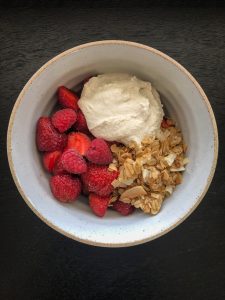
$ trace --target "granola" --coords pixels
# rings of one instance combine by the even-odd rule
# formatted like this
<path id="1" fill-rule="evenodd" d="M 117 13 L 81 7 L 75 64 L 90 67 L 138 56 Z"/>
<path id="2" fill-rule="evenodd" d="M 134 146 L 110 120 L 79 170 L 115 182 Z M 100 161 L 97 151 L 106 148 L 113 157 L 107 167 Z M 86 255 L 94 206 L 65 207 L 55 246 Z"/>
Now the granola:
<path id="1" fill-rule="evenodd" d="M 139 208 L 145 212 L 153 215 L 158 213 L 165 198 L 173 193 L 176 186 L 182 182 L 182 173 L 185 169 L 185 165 L 188 163 L 188 159 L 185 155 L 188 146 L 183 141 L 181 131 L 177 128 L 172 120 L 167 119 L 167 126 L 161 128 L 160 133 L 156 136 L 143 139 L 139 147 L 135 142 L 131 142 L 128 146 L 113 144 L 111 150 L 113 154 L 114 160 L 109 166 L 109 170 L 119 170 L 119 177 L 112 182 L 114 189 L 109 206 L 118 199 L 125 203 L 129 203 L 136 208 Z"/>

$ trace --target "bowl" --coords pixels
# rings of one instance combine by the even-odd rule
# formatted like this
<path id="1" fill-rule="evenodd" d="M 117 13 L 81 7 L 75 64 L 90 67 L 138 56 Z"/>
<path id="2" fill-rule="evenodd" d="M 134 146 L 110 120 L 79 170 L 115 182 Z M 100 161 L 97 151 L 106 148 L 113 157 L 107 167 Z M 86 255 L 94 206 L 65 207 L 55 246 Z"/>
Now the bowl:
<path id="1" fill-rule="evenodd" d="M 150 241 L 165 234 L 174 228 L 188 217 L 200 203 L 208 189 L 214 174 L 217 160 L 218 148 L 218 136 L 216 123 L 212 109 L 204 92 L 198 83 L 188 71 L 174 60 L 165 54 L 153 48 L 133 42 L 112 40 L 89 43 L 72 48 L 60 54 L 49 61 L 36 72 L 27 83 L 21 92 L 14 106 L 9 123 L 7 141 L 8 160 L 13 178 L 20 193 L 28 205 L 38 217 L 51 227 L 64 235 L 73 239 L 87 244 L 110 247 L 117 247 L 130 246 Z M 63 204 L 54 199 L 49 188 L 49 177 L 42 167 L 40 155 L 37 150 L 35 140 L 36 122 L 40 116 L 50 114 L 56 102 L 56 91 L 58 86 L 64 85 L 71 89 L 88 76 L 108 72 L 125 72 L 133 74 L 140 78 L 151 82 L 159 92 L 164 106 L 169 116 L 176 120 L 182 130 L 188 149 L 187 155 L 190 161 L 183 176 L 183 183 L 177 187 L 172 195 L 165 200 L 160 213 L 155 216 L 150 216 L 138 211 L 126 218 L 113 211 L 108 211 L 104 218 L 99 218 L 93 215 L 87 204 L 87 200 L 81 196 L 74 204 Z"/>

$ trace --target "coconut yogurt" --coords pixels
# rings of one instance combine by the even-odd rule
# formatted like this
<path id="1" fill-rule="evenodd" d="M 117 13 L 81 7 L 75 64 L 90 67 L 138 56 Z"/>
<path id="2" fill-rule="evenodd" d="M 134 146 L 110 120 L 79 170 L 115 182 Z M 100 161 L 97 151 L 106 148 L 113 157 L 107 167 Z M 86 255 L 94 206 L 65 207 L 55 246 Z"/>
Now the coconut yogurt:
<path id="1" fill-rule="evenodd" d="M 109 141 L 116 141 L 128 145 L 130 141 L 136 141 L 139 145 L 146 136 L 156 135 L 159 130 L 164 114 L 159 94 L 150 82 L 143 81 L 132 75 L 123 73 L 109 73 L 93 77 L 85 84 L 78 104 L 85 116 L 89 130 L 96 137 Z"/>

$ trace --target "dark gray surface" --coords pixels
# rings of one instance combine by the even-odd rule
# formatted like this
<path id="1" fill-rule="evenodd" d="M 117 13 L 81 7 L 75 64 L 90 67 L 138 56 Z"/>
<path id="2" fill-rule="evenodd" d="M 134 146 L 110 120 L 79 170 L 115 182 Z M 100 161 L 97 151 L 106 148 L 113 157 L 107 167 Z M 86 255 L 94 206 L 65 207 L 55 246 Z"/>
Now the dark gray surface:
<path id="1" fill-rule="evenodd" d="M 224 159 L 225 75 L 225 12 L 224 8 L 216 9 L 187 8 L 83 9 L 75 6 L 69 7 L 30 9 L 5 9 L 0 11 L 0 84 L 1 156 L 0 161 L 1 177 L 0 200 L 0 228 L 1 232 L 0 257 L 0 299 L 158 299 L 225 299 L 225 239 L 224 235 L 225 221 L 224 181 L 225 177 Z M 6 131 L 11 110 L 20 91 L 32 74 L 48 60 L 62 51 L 79 44 L 100 39 L 124 39 L 144 43 L 165 52 L 182 64 L 192 73 L 202 86 L 209 98 L 216 116 L 220 137 L 220 152 L 219 161 L 215 177 L 210 189 L 199 208 L 180 226 L 165 236 L 144 245 L 121 249 L 109 249 L 90 247 L 65 238 L 40 221 L 25 204 L 15 187 L 9 171 L 6 154 Z"/>

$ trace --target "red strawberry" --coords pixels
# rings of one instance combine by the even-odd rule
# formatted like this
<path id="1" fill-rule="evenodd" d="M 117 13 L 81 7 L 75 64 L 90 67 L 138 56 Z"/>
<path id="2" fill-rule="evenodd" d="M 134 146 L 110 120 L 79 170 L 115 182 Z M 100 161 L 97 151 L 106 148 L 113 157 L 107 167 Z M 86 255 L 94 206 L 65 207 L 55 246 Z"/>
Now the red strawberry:
<path id="1" fill-rule="evenodd" d="M 69 134 L 68 137 L 67 149 L 73 149 L 75 150 L 82 155 L 86 155 L 85 154 L 90 146 L 91 142 L 90 138 L 86 135 L 82 133 L 78 132 L 73 132 Z"/>
<path id="2" fill-rule="evenodd" d="M 60 158 L 56 161 L 54 168 L 53 169 L 53 174 L 56 175 L 65 175 L 69 173 L 65 170 L 63 164 L 62 166 L 62 162 Z"/>
<path id="3" fill-rule="evenodd" d="M 167 123 L 167 119 L 164 117 L 161 123 L 161 127 L 164 128 L 168 128 L 169 126 Z"/>
<path id="4" fill-rule="evenodd" d="M 55 151 L 51 152 L 48 152 L 44 153 L 43 158 L 43 164 L 46 170 L 51 173 L 52 172 L 57 160 L 58 160 L 62 153 L 61 151 Z"/>
<path id="5" fill-rule="evenodd" d="M 110 199 L 110 197 L 108 196 L 102 197 L 93 193 L 92 192 L 89 196 L 89 204 L 91 208 L 95 215 L 100 216 L 98 217 L 103 217 L 105 215 Z"/>
<path id="6" fill-rule="evenodd" d="M 74 124 L 74 129 L 81 132 L 88 134 L 90 134 L 85 117 L 83 114 L 81 110 L 79 110 L 77 114 L 77 120 L 75 126 Z"/>
<path id="7" fill-rule="evenodd" d="M 76 112 L 73 110 L 69 108 L 68 108 L 57 111 L 56 114 L 55 112 L 51 119 L 53 126 L 61 133 L 66 131 L 76 122 L 77 116 Z"/>
<path id="8" fill-rule="evenodd" d="M 108 196 L 113 190 L 113 186 L 110 184 L 114 181 L 113 180 L 117 178 L 119 174 L 117 171 L 110 172 L 108 169 L 108 166 L 102 166 L 90 163 L 88 165 L 87 172 L 82 174 L 81 176 L 83 183 L 89 192 L 93 192 L 101 196 Z"/>
<path id="9" fill-rule="evenodd" d="M 50 118 L 46 117 L 40 117 L 37 123 L 36 138 L 37 146 L 39 151 L 46 151 L 48 152 L 58 150 L 62 150 L 66 145 L 67 140 L 67 136 L 64 134 L 59 133 L 54 127 L 51 122 Z"/>
<path id="10" fill-rule="evenodd" d="M 78 105 L 77 103 L 79 99 L 75 93 L 67 88 L 63 86 L 60 86 L 58 89 L 58 100 L 61 106 L 65 108 L 70 108 L 76 110 L 78 110 Z"/>
<path id="11" fill-rule="evenodd" d="M 174 122 L 172 120 L 165 117 L 163 117 L 163 119 L 161 123 L 161 127 L 166 129 L 167 128 L 173 126 L 174 126 Z"/>
<path id="12" fill-rule="evenodd" d="M 64 170 L 65 170 L 70 173 L 77 174 L 85 173 L 87 170 L 87 166 L 86 162 L 82 156 L 79 153 L 72 149 L 69 149 L 64 151 L 60 159 Z"/>
<path id="13" fill-rule="evenodd" d="M 113 158 L 111 151 L 108 145 L 103 139 L 97 138 L 93 140 L 92 139 L 91 144 L 85 155 L 88 160 L 94 163 L 99 164 L 108 164 L 112 162 Z"/>
<path id="14" fill-rule="evenodd" d="M 50 183 L 51 191 L 56 199 L 62 202 L 72 202 L 76 200 L 80 194 L 81 192 L 81 183 L 79 179 L 71 176 L 69 175 L 56 175 L 52 177 L 51 176 Z"/>
<path id="15" fill-rule="evenodd" d="M 121 214 L 125 216 L 129 215 L 129 214 L 133 213 L 134 209 L 135 208 L 128 203 L 125 203 L 119 200 L 118 200 L 114 202 L 112 208 Z"/>

